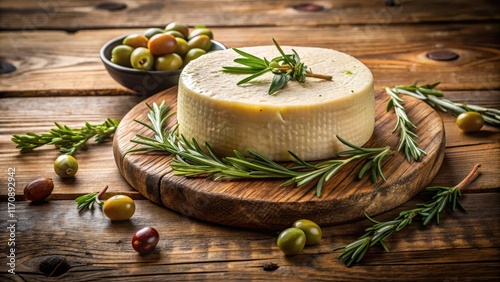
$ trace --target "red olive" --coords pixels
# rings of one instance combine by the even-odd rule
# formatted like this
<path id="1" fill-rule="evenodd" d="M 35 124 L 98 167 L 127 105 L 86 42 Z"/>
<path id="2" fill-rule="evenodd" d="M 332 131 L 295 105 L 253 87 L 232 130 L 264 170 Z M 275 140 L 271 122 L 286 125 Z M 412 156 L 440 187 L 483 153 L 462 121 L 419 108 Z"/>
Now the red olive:
<path id="1" fill-rule="evenodd" d="M 159 241 L 159 234 L 157 230 L 152 227 L 146 227 L 137 231 L 134 235 L 132 239 L 132 246 L 140 255 L 146 254 L 152 251 L 157 245 Z"/>

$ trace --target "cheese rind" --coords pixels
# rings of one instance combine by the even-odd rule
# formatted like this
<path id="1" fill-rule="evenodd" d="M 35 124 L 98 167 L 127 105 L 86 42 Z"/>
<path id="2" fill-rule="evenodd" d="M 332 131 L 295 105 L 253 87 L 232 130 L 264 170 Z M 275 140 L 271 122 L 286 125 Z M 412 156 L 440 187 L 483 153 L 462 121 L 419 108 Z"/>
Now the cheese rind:
<path id="1" fill-rule="evenodd" d="M 248 149 L 252 149 L 267 157 L 277 161 L 293 160 L 290 151 L 307 161 L 331 158 L 338 152 L 348 148 L 335 137 L 337 135 L 357 146 L 363 145 L 373 135 L 374 125 L 374 104 L 373 77 L 369 69 L 356 59 L 344 53 L 328 49 L 308 47 L 296 47 L 282 46 L 283 50 L 288 54 L 294 49 L 299 55 L 302 61 L 314 72 L 333 76 L 333 81 L 309 78 L 302 84 L 292 80 L 281 90 L 273 95 L 267 94 L 273 75 L 269 73 L 241 86 L 235 84 L 247 75 L 221 73 L 222 66 L 236 66 L 233 60 L 240 56 L 232 50 L 218 51 L 203 56 L 191 62 L 183 69 L 179 81 L 177 112 L 180 133 L 189 139 L 194 138 L 201 144 L 207 141 L 216 153 L 227 156 L 233 154 L 233 149 L 245 154 Z M 260 46 L 240 49 L 257 56 L 271 59 L 280 55 L 274 46 Z"/>

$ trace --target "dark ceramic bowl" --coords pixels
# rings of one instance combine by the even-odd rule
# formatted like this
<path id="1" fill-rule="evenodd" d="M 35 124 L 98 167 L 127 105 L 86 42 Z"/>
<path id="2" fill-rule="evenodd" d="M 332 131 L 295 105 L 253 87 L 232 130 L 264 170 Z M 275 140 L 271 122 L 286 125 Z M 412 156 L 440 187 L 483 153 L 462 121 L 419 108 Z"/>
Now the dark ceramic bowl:
<path id="1" fill-rule="evenodd" d="M 178 85 L 179 76 L 182 70 L 170 71 L 146 71 L 129 68 L 118 65 L 111 62 L 111 51 L 115 46 L 120 45 L 125 36 L 121 36 L 106 43 L 100 50 L 100 57 L 106 69 L 111 77 L 120 84 L 129 89 L 144 95 L 151 95 L 174 86 Z M 228 48 L 218 41 L 212 40 L 212 47 L 210 52 L 224 50 Z"/>

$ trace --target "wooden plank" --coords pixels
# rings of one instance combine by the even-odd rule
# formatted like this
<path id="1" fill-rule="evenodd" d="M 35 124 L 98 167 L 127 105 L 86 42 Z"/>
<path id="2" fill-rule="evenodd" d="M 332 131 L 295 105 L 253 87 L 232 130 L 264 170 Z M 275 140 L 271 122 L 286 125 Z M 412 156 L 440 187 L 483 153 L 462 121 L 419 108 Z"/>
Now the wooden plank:
<path id="1" fill-rule="evenodd" d="M 321 10 L 316 12 L 295 10 L 294 6 L 305 4 L 303 0 L 283 1 L 241 1 L 225 0 L 221 1 L 201 0 L 190 0 L 165 2 L 160 0 L 138 1 L 127 0 L 115 1 L 112 10 L 101 9 L 97 8 L 105 2 L 85 1 L 28 1 L 3 0 L 0 5 L 0 28 L 12 30 L 32 30 L 55 29 L 72 31 L 85 29 L 127 27 L 165 26 L 170 21 L 180 21 L 190 25 L 203 24 L 214 26 L 266 26 L 315 25 L 322 26 L 326 25 L 363 24 L 376 26 L 400 23 L 480 21 L 500 19 L 500 8 L 491 0 L 468 1 L 464 0 L 447 1 L 437 3 L 431 0 L 412 1 L 408 0 L 394 1 L 395 5 L 387 5 L 388 1 L 364 1 L 360 0 L 322 1 L 310 3 L 308 7 L 318 6 Z"/>
<path id="2" fill-rule="evenodd" d="M 271 38 L 276 38 L 280 44 L 287 45 L 321 47 L 335 49 L 352 55 L 367 65 L 374 74 L 376 89 L 397 84 L 410 84 L 416 81 L 427 82 L 442 81 L 441 89 L 452 90 L 487 90 L 492 91 L 500 88 L 500 72 L 494 71 L 500 68 L 499 54 L 500 41 L 497 35 L 500 31 L 500 24 L 496 23 L 481 24 L 417 25 L 389 25 L 367 30 L 364 26 L 306 27 L 302 26 L 290 27 L 214 28 L 215 38 L 230 47 L 272 44 Z M 13 73 L 3 74 L 0 83 L 0 95 L 5 96 L 110 95 L 131 93 L 114 81 L 107 73 L 98 55 L 101 46 L 113 38 L 133 32 L 143 32 L 145 29 L 118 29 L 83 31 L 72 34 L 56 31 L 24 31 L 0 33 L 0 60 L 13 64 L 18 69 Z M 434 61 L 426 57 L 427 53 L 437 49 L 451 50 L 459 55 L 458 60 L 442 62 Z M 36 46 L 37 52 L 33 52 L 32 46 Z"/>
<path id="3" fill-rule="evenodd" d="M 16 202 L 16 277 L 3 271 L 0 275 L 2 279 L 49 281 L 38 269 L 40 261 L 51 256 L 60 256 L 67 259 L 72 268 L 60 278 L 73 281 L 103 280 L 116 281 L 150 281 L 154 279 L 184 280 L 233 279 L 289 280 L 293 279 L 330 280 L 334 278 L 344 281 L 367 279 L 372 281 L 485 280 L 492 281 L 499 278 L 498 268 L 500 264 L 498 258 L 500 247 L 500 225 L 490 223 L 495 221 L 500 213 L 500 194 L 496 193 L 465 194 L 462 201 L 468 212 L 444 212 L 439 225 L 431 224 L 423 228 L 417 220 L 385 241 L 391 252 L 385 252 L 379 247 L 371 247 L 362 263 L 348 269 L 337 258 L 340 252 L 331 249 L 355 240 L 369 224 L 368 220 L 337 226 L 323 227 L 323 239 L 319 245 L 306 247 L 300 256 L 285 257 L 276 246 L 277 233 L 256 230 L 225 227 L 192 220 L 145 200 L 136 200 L 137 211 L 130 221 L 112 223 L 99 211 L 78 213 L 72 201 L 52 201 L 43 205 L 31 205 L 25 202 Z M 145 226 L 153 226 L 160 232 L 160 241 L 154 252 L 145 256 L 138 256 L 129 245 L 134 231 Z M 375 220 L 388 220 L 393 218 L 402 210 L 411 209 L 424 199 L 414 199 L 396 210 L 381 215 Z M 279 268 L 271 272 L 263 271 L 262 265 L 269 262 L 278 264 Z M 0 236 L 0 244 L 6 247 L 8 236 Z M 0 205 L 0 213 L 7 214 L 7 205 Z M 0 221 L 0 228 L 6 229 L 8 221 Z M 3 257 L 8 255 L 4 247 L 0 253 Z M 422 271 L 422 265 L 428 266 L 428 271 Z"/>
<path id="4" fill-rule="evenodd" d="M 7 167 L 16 167 L 18 171 L 17 177 L 18 187 L 22 188 L 29 182 L 39 177 L 53 177 L 56 184 L 52 199 L 73 199 L 80 195 L 98 190 L 105 184 L 110 185 L 110 192 L 130 194 L 136 197 L 141 197 L 120 175 L 114 160 L 111 142 L 94 146 L 90 141 L 90 148 L 77 154 L 81 167 L 76 177 L 77 183 L 86 185 L 75 185 L 70 181 L 63 181 L 54 174 L 52 167 L 53 161 L 59 153 L 54 147 L 41 148 L 26 154 L 20 154 L 11 140 L 12 134 L 24 134 L 29 131 L 40 133 L 46 132 L 54 127 L 53 121 L 73 127 L 81 127 L 87 121 L 93 123 L 101 123 L 107 118 L 121 118 L 137 104 L 142 102 L 142 98 L 134 96 L 90 96 L 88 97 L 61 97 L 1 98 L 0 104 L 0 171 L 7 171 Z M 500 160 L 500 129 L 489 127 L 480 132 L 472 134 L 465 134 L 456 127 L 452 115 L 442 114 L 447 138 L 445 157 L 441 168 L 430 185 L 456 185 L 467 173 L 475 163 L 482 163 L 482 177 L 466 188 L 465 192 L 476 192 L 480 190 L 498 190 L 500 186 L 498 175 Z M 498 92 L 481 91 L 476 94 L 469 91 L 451 92 L 444 97 L 459 101 L 475 101 L 486 107 L 498 106 Z M 22 189 L 17 189 L 18 195 L 22 195 Z M 4 199 L 6 195 L 0 195 L 0 199 Z"/>

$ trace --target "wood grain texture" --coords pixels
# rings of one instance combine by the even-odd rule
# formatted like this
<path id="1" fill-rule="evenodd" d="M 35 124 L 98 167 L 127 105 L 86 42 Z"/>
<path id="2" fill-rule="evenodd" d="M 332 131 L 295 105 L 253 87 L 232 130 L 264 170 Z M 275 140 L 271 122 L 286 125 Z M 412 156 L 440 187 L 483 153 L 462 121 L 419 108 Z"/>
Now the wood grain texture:
<path id="1" fill-rule="evenodd" d="M 257 27 L 236 29 L 232 28 L 214 28 L 215 39 L 231 47 L 236 47 L 272 44 L 271 38 L 275 38 L 282 45 L 320 47 L 334 49 L 352 55 L 368 66 L 374 75 L 375 86 L 377 90 L 385 86 L 418 82 L 430 83 L 436 81 L 442 81 L 440 88 L 446 90 L 487 90 L 492 91 L 500 89 L 500 60 L 500 40 L 498 36 L 500 32 L 500 23 L 492 23 L 435 25 L 431 24 L 413 25 L 382 25 L 369 28 L 362 25 L 316 26 Z M 3 74 L 0 83 L 0 96 L 31 96 L 108 95 L 133 94 L 128 90 L 122 87 L 109 76 L 98 56 L 100 48 L 108 41 L 121 35 L 136 32 L 144 32 L 144 27 L 134 29 L 123 29 L 82 31 L 72 34 L 59 31 L 16 31 L 0 33 L 0 60 L 11 63 L 18 69 L 13 73 Z M 426 57 L 427 52 L 444 49 L 453 51 L 460 56 L 457 60 L 445 62 L 436 62 Z M 32 46 L 36 46 L 38 52 L 33 52 Z"/>
<path id="2" fill-rule="evenodd" d="M 17 228 L 17 262 L 16 276 L 1 271 L 0 280 L 7 281 L 133 281 L 172 280 L 194 281 L 229 280 L 261 280 L 358 281 L 362 280 L 379 281 L 494 281 L 498 276 L 500 248 L 500 225 L 490 223 L 496 220 L 500 211 L 500 194 L 496 193 L 465 194 L 462 201 L 467 212 L 444 212 L 439 225 L 433 224 L 423 227 L 418 220 L 386 241 L 391 252 L 385 252 L 379 247 L 371 248 L 363 261 L 355 267 L 347 268 L 337 259 L 340 252 L 331 249 L 355 240 L 370 223 L 366 220 L 350 224 L 322 228 L 324 236 L 319 245 L 306 247 L 301 255 L 290 257 L 284 256 L 276 246 L 277 233 L 259 230 L 241 229 L 210 224 L 187 218 L 146 200 L 136 200 L 136 214 L 127 222 L 111 222 L 99 211 L 78 213 L 72 201 L 51 201 L 42 205 L 31 205 L 26 202 L 20 202 L 16 204 Z M 153 226 L 160 232 L 160 241 L 154 252 L 146 256 L 138 256 L 129 244 L 133 233 L 144 226 Z M 71 267 L 67 273 L 55 278 L 46 277 L 38 269 L 40 262 L 50 256 L 60 256 L 67 259 Z M 401 211 L 413 208 L 425 198 L 416 197 L 399 208 L 376 217 L 376 220 L 391 220 Z M 262 269 L 263 264 L 270 262 L 278 264 L 278 270 L 269 272 Z M 7 236 L 0 236 L 0 245 L 7 246 Z M 7 214 L 7 205 L 0 205 L 0 214 Z M 3 231 L 7 226 L 6 221 L 2 220 L 0 226 Z M 6 256 L 6 248 L 1 248 L 0 253 L 2 257 Z M 428 270 L 422 272 L 422 264 Z"/>
<path id="3" fill-rule="evenodd" d="M 362 218 L 365 212 L 371 214 L 379 214 L 398 206 L 412 198 L 429 183 L 439 169 L 444 157 L 445 135 L 441 119 L 435 111 L 423 102 L 409 97 L 404 102 L 409 116 L 419 127 L 416 133 L 419 137 L 420 146 L 428 153 L 422 161 L 409 164 L 402 154 L 396 154 L 383 164 L 387 181 L 374 184 L 366 177 L 360 180 L 356 180 L 357 171 L 362 167 L 362 161 L 342 168 L 331 181 L 325 184 L 321 198 L 315 196 L 315 182 L 299 188 L 279 187 L 283 180 L 219 181 L 214 181 L 203 178 L 189 178 L 174 176 L 170 167 L 171 159 L 167 154 L 156 153 L 146 154 L 124 154 L 129 150 L 141 146 L 130 142 L 137 134 L 151 136 L 151 132 L 146 132 L 146 128 L 133 120 L 139 120 L 148 124 L 146 115 L 148 111 L 146 104 L 161 103 L 164 99 L 167 105 L 173 105 L 173 113 L 178 89 L 175 87 L 149 98 L 142 104 L 137 105 L 125 116 L 117 130 L 114 141 L 114 154 L 117 165 L 125 179 L 145 197 L 187 216 L 215 223 L 241 227 L 253 227 L 267 229 L 280 229 L 291 225 L 296 219 L 307 218 L 323 225 L 331 225 Z M 363 146 L 370 147 L 382 147 L 387 145 L 397 149 L 398 137 L 391 132 L 395 124 L 394 115 L 385 111 L 387 97 L 383 91 L 376 94 L 376 126 L 374 136 Z M 171 125 L 176 121 L 172 119 Z"/>
<path id="4" fill-rule="evenodd" d="M 171 1 L 151 0 L 138 2 L 130 0 L 114 1 L 112 3 L 125 4 L 125 9 L 111 11 L 96 8 L 104 2 L 88 1 L 26 1 L 4 0 L 0 3 L 0 28 L 14 30 L 32 30 L 55 29 L 73 31 L 85 29 L 159 26 L 164 27 L 168 22 L 175 21 L 182 22 L 190 25 L 203 24 L 222 27 L 235 26 L 282 26 L 299 25 L 317 26 L 347 24 L 364 24 L 372 26 L 399 23 L 479 21 L 499 20 L 500 9 L 494 1 L 488 0 L 469 1 L 465 0 L 443 1 L 437 2 L 430 0 L 413 1 L 409 0 L 394 1 L 395 5 L 387 5 L 386 1 L 336 0 L 314 1 L 310 3 L 301 0 L 279 1 L 272 1 L 228 0 L 213 1 L 209 0 Z M 311 4 L 323 7 L 319 12 L 298 11 L 292 7 L 302 4 Z"/>
<path id="5" fill-rule="evenodd" d="M 71 97 L 13 97 L 0 99 L 0 171 L 7 171 L 7 167 L 16 167 L 18 171 L 17 178 L 18 185 L 17 194 L 22 200 L 22 189 L 27 183 L 39 177 L 52 177 L 56 184 L 51 199 L 73 199 L 80 195 L 96 191 L 106 184 L 110 186 L 110 193 L 124 194 L 137 198 L 143 197 L 126 182 L 117 169 L 112 152 L 112 141 L 97 145 L 90 141 L 88 150 L 75 154 L 82 168 L 78 173 L 75 181 L 63 181 L 55 175 L 51 165 L 59 153 L 54 147 L 47 146 L 26 154 L 20 154 L 11 140 L 12 134 L 24 134 L 29 131 L 40 133 L 46 132 L 53 128 L 55 121 L 74 127 L 81 127 L 87 121 L 93 123 L 101 123 L 107 118 L 122 118 L 136 105 L 143 102 L 143 98 L 134 96 L 94 96 L 82 97 Z M 465 188 L 465 193 L 500 190 L 500 180 L 497 175 L 500 170 L 500 129 L 487 126 L 480 132 L 466 134 L 457 128 L 454 117 L 448 114 L 440 113 L 446 131 L 446 146 L 443 164 L 430 185 L 455 185 L 472 167 L 474 163 L 482 163 L 481 177 Z M 458 91 L 445 94 L 458 102 L 471 102 L 488 107 L 500 108 L 500 91 Z M 0 185 L 5 185 L 6 178 L 0 178 Z M 6 194 L 0 194 L 0 200 L 6 200 Z"/>

